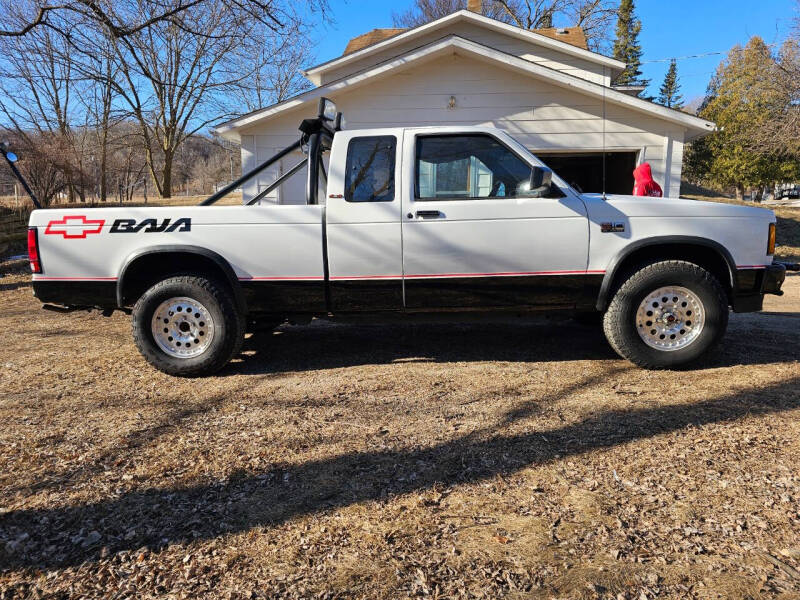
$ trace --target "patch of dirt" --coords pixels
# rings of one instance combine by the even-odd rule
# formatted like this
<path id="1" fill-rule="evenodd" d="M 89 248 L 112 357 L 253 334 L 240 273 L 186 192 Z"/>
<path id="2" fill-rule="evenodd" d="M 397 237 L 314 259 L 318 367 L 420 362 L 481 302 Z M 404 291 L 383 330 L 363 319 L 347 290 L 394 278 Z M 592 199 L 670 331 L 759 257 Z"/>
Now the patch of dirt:
<path id="1" fill-rule="evenodd" d="M 510 324 L 347 326 L 314 323 L 248 339 L 243 356 L 216 377 L 198 380 L 174 379 L 150 369 L 134 350 L 128 317 L 41 312 L 24 274 L 6 274 L 0 281 L 0 588 L 0 598 L 52 597 L 385 598 L 797 598 L 800 588 L 800 275 L 789 276 L 784 298 L 768 297 L 764 314 L 734 315 L 723 345 L 708 363 L 694 370 L 649 373 L 615 357 L 598 329 L 556 319 Z"/>

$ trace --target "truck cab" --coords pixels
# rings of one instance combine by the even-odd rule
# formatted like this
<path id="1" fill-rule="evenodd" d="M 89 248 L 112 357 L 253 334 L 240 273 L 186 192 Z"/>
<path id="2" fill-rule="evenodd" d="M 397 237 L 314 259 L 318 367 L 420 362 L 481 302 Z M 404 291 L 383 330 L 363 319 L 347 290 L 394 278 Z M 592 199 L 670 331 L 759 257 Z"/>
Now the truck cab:
<path id="1" fill-rule="evenodd" d="M 534 156 L 503 132 L 489 128 L 441 127 L 437 128 L 404 128 L 341 132 L 334 138 L 326 204 L 327 238 L 332 311 L 389 310 L 423 311 L 530 308 L 547 306 L 564 308 L 593 304 L 587 289 L 600 286 L 601 274 L 587 272 L 589 238 L 586 207 L 580 196 L 560 179 L 538 181 L 538 187 L 531 188 L 531 175 L 550 174 Z"/>
<path id="2" fill-rule="evenodd" d="M 764 293 L 779 293 L 786 266 L 773 263 L 775 218 L 771 210 L 685 200 L 583 194 L 572 188 L 506 132 L 487 127 L 409 127 L 343 131 L 323 98 L 317 118 L 302 121 L 299 141 L 196 207 L 108 208 L 33 211 L 28 234 L 35 295 L 47 305 L 62 310 L 93 308 L 133 312 L 134 339 L 145 358 L 158 369 L 177 375 L 204 375 L 224 366 L 239 350 L 247 325 L 259 321 L 271 326 L 289 319 L 344 318 L 354 314 L 406 318 L 428 313 L 452 316 L 503 312 L 516 315 L 555 309 L 602 315 L 606 336 L 619 354 L 646 368 L 676 367 L 699 359 L 723 337 L 729 310 L 760 310 Z M 212 206 L 216 200 L 297 147 L 306 152 L 304 160 L 243 206 Z M 307 176 L 305 205 L 262 204 L 265 194 L 303 167 Z M 321 157 L 330 151 L 327 172 Z"/>

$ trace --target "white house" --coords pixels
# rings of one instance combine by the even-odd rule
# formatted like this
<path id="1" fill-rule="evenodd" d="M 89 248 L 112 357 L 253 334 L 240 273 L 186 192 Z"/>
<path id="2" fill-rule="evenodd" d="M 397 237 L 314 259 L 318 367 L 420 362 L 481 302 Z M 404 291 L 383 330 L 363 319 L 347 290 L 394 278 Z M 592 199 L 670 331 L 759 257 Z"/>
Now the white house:
<path id="1" fill-rule="evenodd" d="M 529 148 L 569 182 L 578 184 L 584 191 L 603 191 L 602 152 L 606 153 L 605 192 L 629 194 L 633 186 L 632 169 L 644 160 L 651 164 L 654 176 L 667 195 L 678 196 L 684 143 L 713 131 L 714 124 L 686 113 L 663 107 L 634 96 L 636 89 L 612 87 L 611 81 L 626 65 L 616 60 L 588 50 L 580 28 L 528 31 L 464 9 L 414 29 L 377 29 L 351 40 L 342 56 L 308 69 L 303 73 L 316 87 L 293 98 L 240 117 L 217 127 L 218 134 L 241 143 L 243 173 L 298 139 L 298 122 L 314 114 L 319 96 L 332 98 L 345 116 L 345 129 L 397 126 L 450 125 L 489 125 L 505 130 Z M 282 163 L 246 184 L 244 198 L 251 198 L 300 160 L 300 154 L 284 158 Z M 269 201 L 279 203 L 304 202 L 305 174 L 301 171 L 272 193 Z"/>

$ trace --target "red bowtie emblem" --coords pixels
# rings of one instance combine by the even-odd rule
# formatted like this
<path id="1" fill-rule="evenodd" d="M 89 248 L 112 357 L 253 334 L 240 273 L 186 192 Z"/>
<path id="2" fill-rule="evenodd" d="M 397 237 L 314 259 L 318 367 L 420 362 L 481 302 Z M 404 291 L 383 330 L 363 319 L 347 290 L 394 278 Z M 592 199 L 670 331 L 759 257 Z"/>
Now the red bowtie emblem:
<path id="1" fill-rule="evenodd" d="M 66 216 L 62 219 L 49 222 L 44 233 L 48 235 L 61 235 L 66 239 L 85 239 L 87 235 L 100 233 L 105 222 L 104 220 L 92 220 L 88 219 L 83 215 L 74 215 L 70 216 Z"/>

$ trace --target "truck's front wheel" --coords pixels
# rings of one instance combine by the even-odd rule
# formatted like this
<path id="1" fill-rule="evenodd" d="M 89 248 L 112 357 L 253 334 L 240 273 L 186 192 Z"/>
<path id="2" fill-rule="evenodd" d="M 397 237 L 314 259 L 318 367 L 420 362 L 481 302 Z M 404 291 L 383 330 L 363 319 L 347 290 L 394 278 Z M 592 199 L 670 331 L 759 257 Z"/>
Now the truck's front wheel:
<path id="1" fill-rule="evenodd" d="M 132 321 L 134 341 L 144 358 L 156 368 L 171 375 L 184 376 L 197 376 L 213 373 L 229 362 L 240 350 L 244 333 L 244 320 L 229 291 L 223 286 L 210 279 L 198 276 L 174 276 L 159 282 L 146 291 L 137 302 L 133 310 Z"/>
<path id="2" fill-rule="evenodd" d="M 727 297 L 718 280 L 706 270 L 689 262 L 673 260 L 649 264 L 629 276 L 618 289 L 604 317 L 604 331 L 609 342 L 619 355 L 644 368 L 665 368 L 678 367 L 699 359 L 717 344 L 726 330 L 729 314 Z"/>

